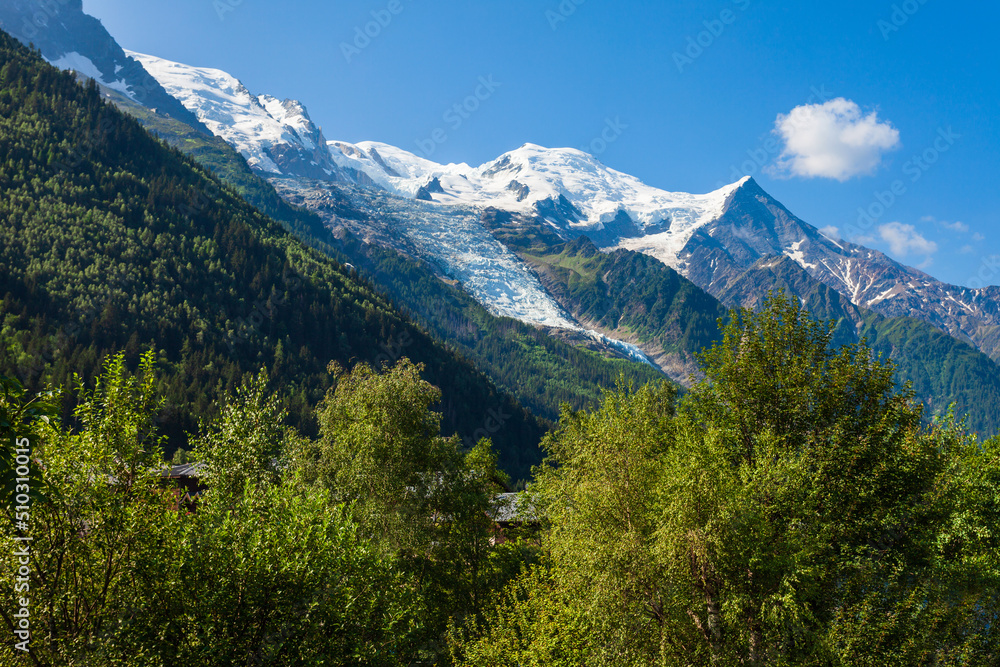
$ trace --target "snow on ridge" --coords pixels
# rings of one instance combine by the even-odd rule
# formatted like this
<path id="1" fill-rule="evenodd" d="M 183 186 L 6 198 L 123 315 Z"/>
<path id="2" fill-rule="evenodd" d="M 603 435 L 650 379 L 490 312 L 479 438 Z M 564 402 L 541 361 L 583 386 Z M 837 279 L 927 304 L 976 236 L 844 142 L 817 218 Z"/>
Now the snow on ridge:
<path id="1" fill-rule="evenodd" d="M 727 197 L 747 181 L 749 177 L 705 195 L 670 192 L 649 186 L 633 176 L 611 169 L 589 154 L 570 148 L 549 149 L 533 144 L 526 144 L 474 169 L 465 163 L 442 165 L 399 148 L 376 142 L 349 143 L 333 141 L 329 143 L 334 160 L 341 166 L 361 171 L 387 190 L 401 196 L 413 197 L 421 187 L 437 178 L 445 194 L 433 194 L 433 201 L 438 204 L 486 207 L 490 206 L 516 212 L 533 213 L 540 202 L 565 198 L 581 213 L 581 220 L 568 224 L 579 231 L 598 230 L 624 212 L 643 230 L 654 235 L 667 223 L 670 228 L 665 238 L 684 238 L 684 244 L 695 229 L 722 216 Z M 375 150 L 396 175 L 389 174 L 370 154 Z"/>
<path id="2" fill-rule="evenodd" d="M 464 174 L 471 172 L 472 168 L 465 164 L 441 165 L 391 145 L 373 141 L 364 141 L 356 144 L 335 140 L 327 142 L 332 160 L 341 168 L 350 169 L 364 173 L 373 181 L 389 192 L 407 198 L 413 198 L 420 188 L 435 178 L 446 180 L 455 187 L 454 181 L 461 185 Z M 388 173 L 379 160 L 391 169 L 394 173 Z"/>
<path id="3" fill-rule="evenodd" d="M 291 100 L 282 101 L 270 95 L 259 95 L 257 99 L 271 117 L 280 123 L 292 129 L 298 137 L 304 148 L 310 151 L 316 150 L 317 146 L 309 135 L 316 130 L 303 105 L 297 101 Z"/>
<path id="4" fill-rule="evenodd" d="M 277 145 L 291 145 L 312 153 L 320 147 L 333 165 L 365 177 L 358 182 L 372 182 L 392 194 L 411 199 L 436 178 L 442 189 L 429 194 L 435 204 L 480 208 L 493 207 L 532 215 L 543 202 L 567 200 L 580 215 L 563 219 L 558 223 L 580 233 L 601 230 L 624 212 L 645 235 L 644 239 L 626 241 L 622 247 L 634 248 L 631 242 L 657 248 L 653 254 L 677 269 L 679 252 L 698 228 L 722 216 L 726 199 L 748 178 L 705 195 L 675 193 L 648 186 L 639 179 L 606 166 L 590 154 L 571 148 L 552 149 L 529 143 L 475 168 L 463 163 L 442 165 L 389 144 L 368 141 L 355 144 L 336 140 L 317 147 L 321 135 L 300 103 L 266 95 L 254 96 L 233 76 L 219 69 L 198 68 L 139 53 L 127 51 L 210 130 L 238 150 L 253 168 L 280 175 L 283 170 L 275 163 L 271 149 Z"/>
<path id="5" fill-rule="evenodd" d="M 640 237 L 622 239 L 614 248 L 640 252 L 654 257 L 683 275 L 687 275 L 687 266 L 682 254 L 684 248 L 693 236 L 699 229 L 716 220 L 724 213 L 726 200 L 749 179 L 745 177 L 739 181 L 703 195 L 684 195 L 672 209 L 666 209 L 673 215 L 668 228 L 664 231 Z"/>
<path id="6" fill-rule="evenodd" d="M 806 239 L 802 239 L 795 242 L 785 250 L 785 255 L 804 268 L 816 270 L 818 265 L 806 261 L 805 255 L 802 250 L 802 246 L 806 241 Z"/>
<path id="7" fill-rule="evenodd" d="M 123 78 L 109 82 L 104 80 L 104 73 L 86 56 L 74 51 L 66 53 L 49 63 L 63 70 L 73 70 L 94 80 L 105 87 L 119 91 L 134 100 L 135 95 Z M 118 64 L 115 69 L 115 75 L 123 68 Z"/>
<path id="8" fill-rule="evenodd" d="M 135 59 L 174 97 L 199 118 L 212 133 L 223 138 L 244 156 L 250 166 L 266 172 L 281 174 L 281 170 L 266 151 L 277 144 L 299 145 L 309 149 L 302 140 L 307 138 L 306 124 L 309 118 L 292 114 L 278 99 L 268 96 L 261 96 L 264 101 L 252 95 L 240 81 L 225 71 L 209 68 L 199 68 L 148 55 L 126 50 L 126 54 Z"/>

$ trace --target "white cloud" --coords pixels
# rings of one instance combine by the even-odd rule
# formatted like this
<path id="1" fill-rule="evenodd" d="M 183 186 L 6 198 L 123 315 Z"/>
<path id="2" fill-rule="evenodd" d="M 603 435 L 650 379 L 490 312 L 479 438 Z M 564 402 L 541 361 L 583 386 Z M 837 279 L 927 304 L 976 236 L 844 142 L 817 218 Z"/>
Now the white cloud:
<path id="1" fill-rule="evenodd" d="M 971 230 L 968 225 L 960 221 L 950 222 L 938 220 L 932 216 L 923 216 L 920 221 L 935 223 L 945 228 L 958 233 L 967 233 Z"/>
<path id="2" fill-rule="evenodd" d="M 972 239 L 975 242 L 980 242 L 984 241 L 986 237 L 982 234 L 977 232 L 973 234 Z"/>
<path id="3" fill-rule="evenodd" d="M 905 224 L 898 222 L 891 222 L 879 226 L 876 231 L 878 236 L 870 236 L 857 239 L 861 244 L 873 244 L 882 243 L 887 244 L 891 253 L 898 257 L 906 257 L 910 255 L 927 255 L 927 260 L 918 268 L 922 268 L 930 263 L 930 256 L 938 251 L 938 245 L 934 242 L 927 239 L 919 233 L 913 225 Z"/>
<path id="4" fill-rule="evenodd" d="M 819 232 L 828 238 L 837 241 L 841 240 L 841 234 L 839 228 L 831 225 L 819 229 Z"/>
<path id="5" fill-rule="evenodd" d="M 900 144 L 899 133 L 890 123 L 879 120 L 875 111 L 864 114 L 856 103 L 841 97 L 819 104 L 807 104 L 796 107 L 787 114 L 778 114 L 773 132 L 783 140 L 785 146 L 776 163 L 777 173 L 806 177 L 832 178 L 843 181 L 855 176 L 873 173 L 880 166 L 884 152 L 897 148 Z"/>
<path id="6" fill-rule="evenodd" d="M 965 254 L 971 254 L 975 252 L 975 250 L 974 246 L 970 245 L 965 245 L 960 249 L 960 253 Z"/>

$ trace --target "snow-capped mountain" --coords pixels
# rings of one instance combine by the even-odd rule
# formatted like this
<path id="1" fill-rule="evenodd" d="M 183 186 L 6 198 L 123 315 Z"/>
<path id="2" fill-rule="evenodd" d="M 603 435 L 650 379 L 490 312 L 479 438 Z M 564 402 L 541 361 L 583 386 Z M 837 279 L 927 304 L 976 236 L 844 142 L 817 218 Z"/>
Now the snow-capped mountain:
<path id="1" fill-rule="evenodd" d="M 791 213 L 748 177 L 705 195 L 669 192 L 650 187 L 633 177 L 608 168 L 593 157 L 573 149 L 546 149 L 529 143 L 475 169 L 465 164 L 440 165 L 386 144 L 331 142 L 331 150 L 337 163 L 368 175 L 374 183 L 401 196 L 421 198 L 442 206 L 489 207 L 531 216 L 554 228 L 566 239 L 586 235 L 604 249 L 621 248 L 652 255 L 713 295 L 724 299 L 730 285 L 762 258 L 785 255 L 795 261 L 814 278 L 840 292 L 854 304 L 890 316 L 908 316 L 924 320 L 962 340 L 968 341 L 996 359 L 1000 358 L 1000 302 L 990 289 L 978 290 L 947 285 L 918 270 L 900 264 L 879 251 L 829 238 Z"/>
<path id="2" fill-rule="evenodd" d="M 401 197 L 380 189 L 291 178 L 272 178 L 271 182 L 286 200 L 314 211 L 332 228 L 342 228 L 367 241 L 389 246 L 433 265 L 440 274 L 461 284 L 462 288 L 495 314 L 540 326 L 573 331 L 583 334 L 622 356 L 653 365 L 643 351 L 634 345 L 611 338 L 582 326 L 544 289 L 538 278 L 517 255 L 491 234 L 481 221 L 481 212 L 477 207 L 457 205 L 446 207 L 415 199 Z M 368 212 L 365 218 L 344 218 L 339 215 L 338 197 L 346 193 L 355 208 Z"/>
<path id="3" fill-rule="evenodd" d="M 594 239 L 663 234 L 680 249 L 694 230 L 721 215 L 726 199 L 742 182 L 730 185 L 705 195 L 669 192 L 648 186 L 636 178 L 609 168 L 592 156 L 576 149 L 550 149 L 528 143 L 476 168 L 463 164 L 439 165 L 387 144 L 364 142 L 355 145 L 334 141 L 329 145 L 337 163 L 365 174 L 376 184 L 400 196 L 418 198 L 440 204 L 496 208 L 517 213 L 537 215 L 574 235 L 585 234 Z"/>
<path id="4" fill-rule="evenodd" d="M 99 20 L 84 13 L 81 0 L 61 0 L 57 2 L 31 2 L 27 0 L 4 0 L 0 5 L 0 26 L 25 44 L 34 44 L 49 62 L 62 69 L 73 70 L 127 96 L 133 100 L 162 114 L 177 119 L 207 134 L 209 130 L 199 121 L 198 117 L 167 92 L 163 87 L 139 62 L 128 56 L 104 27 Z"/>
<path id="5" fill-rule="evenodd" d="M 891 316 L 905 315 L 922 319 L 1000 359 L 1000 300 L 995 289 L 976 290 L 946 285 L 875 250 L 829 238 L 788 211 L 749 177 L 706 194 L 678 193 L 652 187 L 578 150 L 526 144 L 482 165 L 439 164 L 385 143 L 326 141 L 299 102 L 252 94 L 234 76 L 219 70 L 198 68 L 133 53 L 157 80 L 205 125 L 240 151 L 251 166 L 274 183 L 285 196 L 320 212 L 331 225 L 345 226 L 361 236 L 419 256 L 457 280 L 494 312 L 549 326 L 576 326 L 536 282 L 520 259 L 493 238 L 479 220 L 485 210 L 502 210 L 548 228 L 566 241 L 586 235 L 602 249 L 628 249 L 654 256 L 712 294 L 724 299 L 729 285 L 763 258 L 785 255 L 795 261 L 817 280 L 833 288 L 857 305 Z M 369 221 L 341 220 L 323 206 L 332 186 L 374 212 Z"/>
<path id="6" fill-rule="evenodd" d="M 252 168 L 269 175 L 297 176 L 325 180 L 345 180 L 331 156 L 321 130 L 312 122 L 304 105 L 294 100 L 280 100 L 268 95 L 254 95 L 236 77 L 217 69 L 194 67 L 147 55 L 129 51 L 128 55 L 141 63 L 162 85 L 206 126 L 240 152 Z"/>
<path id="7" fill-rule="evenodd" d="M 969 342 L 996 360 L 1000 359 L 1000 307 L 996 288 L 973 289 L 946 284 L 919 270 L 900 264 L 881 252 L 863 246 L 829 238 L 813 226 L 796 217 L 751 179 L 732 193 L 721 216 L 698 229 L 679 254 L 655 237 L 623 240 L 619 246 L 644 252 L 668 261 L 678 257 L 684 276 L 721 299 L 740 274 L 765 257 L 786 255 L 801 266 L 810 276 L 836 290 L 856 305 L 890 317 L 905 316 L 924 320 L 957 338 Z"/>

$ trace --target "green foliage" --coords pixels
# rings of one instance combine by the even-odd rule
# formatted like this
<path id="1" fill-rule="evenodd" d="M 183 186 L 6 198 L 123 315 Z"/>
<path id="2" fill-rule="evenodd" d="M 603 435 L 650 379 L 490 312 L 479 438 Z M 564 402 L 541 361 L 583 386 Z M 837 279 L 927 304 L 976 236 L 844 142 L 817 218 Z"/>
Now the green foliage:
<path id="1" fill-rule="evenodd" d="M 214 494 L 230 497 L 239 496 L 248 484 L 255 488 L 276 483 L 279 477 L 279 457 L 286 448 L 286 430 L 282 425 L 286 415 L 276 397 L 266 395 L 267 377 L 262 371 L 238 389 L 234 400 L 228 403 L 217 420 L 201 429 L 202 435 L 195 440 L 194 459 L 203 463 L 205 467 L 203 478 Z"/>
<path id="2" fill-rule="evenodd" d="M 534 246 L 521 249 L 521 255 L 543 275 L 549 288 L 578 318 L 669 353 L 677 354 L 686 359 L 717 340 L 716 320 L 726 315 L 725 309 L 712 297 L 654 258 L 628 251 L 601 252 L 586 236 L 575 241 L 551 246 Z"/>
<path id="3" fill-rule="evenodd" d="M 372 509 L 362 512 L 340 502 L 354 488 L 307 483 L 298 467 L 272 464 L 310 450 L 307 438 L 275 427 L 281 411 L 259 375 L 228 400 L 197 446 L 207 459 L 209 489 L 197 501 L 197 511 L 178 503 L 178 491 L 164 486 L 157 473 L 164 468 L 154 419 L 159 407 L 152 354 L 145 354 L 136 377 L 127 372 L 122 354 L 108 360 L 93 389 L 79 389 L 79 433 L 69 432 L 54 420 L 36 427 L 38 455 L 53 493 L 31 507 L 32 558 L 29 579 L 33 659 L 45 665 L 172 665 L 176 664 L 341 665 L 399 665 L 436 652 L 434 638 L 442 636 L 448 617 L 462 619 L 507 579 L 497 580 L 502 566 L 511 569 L 509 549 L 491 547 L 491 522 L 486 515 L 497 463 L 486 442 L 464 456 L 450 440 L 428 430 L 423 436 L 443 448 L 441 456 L 423 461 L 439 511 L 434 522 L 422 522 L 425 539 L 394 549 L 372 527 L 392 524 Z M 393 409 L 386 387 L 404 397 L 394 407 L 416 400 L 409 418 L 432 429 L 440 418 L 428 411 L 437 394 L 408 362 L 383 378 L 361 368 L 341 380 L 342 404 L 365 407 L 366 397 L 379 396 L 374 404 Z M 13 592 L 17 562 L 14 529 L 6 523 L 0 531 L 0 585 Z M 0 618 L 12 630 L 16 605 L 8 592 L 0 602 Z M 14 656 L 10 642 L 0 648 L 2 664 Z M 367 435 L 387 441 L 393 434 L 367 430 Z M 375 462 L 367 472 L 383 473 Z M 403 466 L 394 472 L 412 478 Z M 273 450 L 276 441 L 289 451 Z"/>
<path id="4" fill-rule="evenodd" d="M 137 665 L 136 656 L 152 665 L 203 664 L 307 665 L 399 664 L 392 655 L 406 646 L 420 602 L 407 578 L 381 559 L 339 507 L 331 509 L 329 496 L 317 490 L 303 491 L 287 484 L 255 486 L 249 483 L 235 497 L 209 496 L 194 515 L 164 515 L 170 539 L 157 560 L 134 562 L 139 594 L 117 626 L 108 643 L 105 664 Z"/>
<path id="5" fill-rule="evenodd" d="M 495 609 L 489 614 L 488 624 L 478 624 L 466 631 L 453 628 L 450 637 L 451 658 L 455 664 L 464 667 L 577 667 L 581 665 L 600 664 L 594 661 L 593 620 L 571 595 L 568 589 L 557 584 L 557 575 L 550 568 L 539 566 L 528 570 L 498 596 Z M 487 632 L 487 638 L 480 641 L 468 641 L 478 632 Z"/>
<path id="6" fill-rule="evenodd" d="M 543 591 L 525 575 L 522 594 L 500 600 L 490 626 L 456 640 L 456 653 L 472 664 L 487 664 L 492 645 L 512 645 L 524 664 L 549 652 L 550 601 L 559 601 L 558 618 L 586 617 L 588 629 L 578 663 L 609 665 L 931 665 L 992 665 L 997 661 L 998 579 L 995 530 L 1000 464 L 993 441 L 981 445 L 952 422 L 924 431 L 909 389 L 895 390 L 892 367 L 883 363 L 864 344 L 833 348 L 834 323 L 813 322 L 797 303 L 776 294 L 760 313 L 734 312 L 720 342 L 703 355 L 706 380 L 682 399 L 675 417 L 670 393 L 660 396 L 651 388 L 622 387 L 594 414 L 568 413 L 544 443 L 550 454 L 531 491 L 550 524 L 543 539 L 552 559 L 550 586 Z"/>
<path id="7" fill-rule="evenodd" d="M 301 457 L 305 481 L 332 490 L 338 502 L 350 503 L 358 522 L 371 532 L 371 537 L 385 542 L 388 551 L 423 550 L 429 541 L 428 528 L 437 521 L 444 508 L 440 506 L 440 497 L 453 484 L 450 478 L 460 474 L 462 456 L 456 440 L 440 437 L 440 416 L 429 409 L 440 400 L 440 391 L 420 378 L 421 369 L 405 359 L 379 375 L 366 365 L 359 365 L 349 374 L 331 365 L 337 383 L 319 409 L 320 437 L 315 443 L 308 443 Z"/>
<path id="8" fill-rule="evenodd" d="M 441 392 L 420 378 L 420 368 L 404 358 L 379 374 L 362 364 L 349 373 L 331 365 L 337 381 L 319 409 L 320 437 L 313 441 L 301 441 L 291 457 L 303 483 L 330 493 L 333 502 L 345 504 L 361 535 L 419 582 L 420 597 L 427 601 L 422 651 L 438 652 L 449 619 L 460 624 L 480 619 L 492 592 L 504 585 L 520 566 L 522 554 L 519 545 L 493 547 L 493 498 L 504 479 L 488 439 L 463 453 L 456 438 L 445 438 L 440 435 L 440 415 L 431 411 Z"/>
<path id="9" fill-rule="evenodd" d="M 168 504 L 149 474 L 149 467 L 160 460 L 159 439 L 151 427 L 157 402 L 148 355 L 143 361 L 141 377 L 128 377 L 120 355 L 110 360 L 93 391 L 79 391 L 80 401 L 76 413 L 82 425 L 83 433 L 72 435 L 51 422 L 39 431 L 34 451 L 44 467 L 49 499 L 32 505 L 29 530 L 32 552 L 30 590 L 23 591 L 32 603 L 33 648 L 42 655 L 63 656 L 68 664 L 86 664 L 93 644 L 120 610 L 127 609 L 136 597 L 130 574 L 134 563 L 159 557 L 158 523 Z M 4 525 L 0 577 L 6 590 L 14 591 L 13 574 L 17 570 L 12 530 Z M 13 601 L 5 595 L 1 614 L 8 628 L 12 628 Z M 11 643 L 4 643 L 4 650 L 12 651 Z"/>
<path id="10" fill-rule="evenodd" d="M 793 299 L 776 294 L 760 314 L 743 308 L 734 314 L 736 321 L 725 329 L 723 340 L 703 353 L 702 360 L 706 378 L 693 393 L 688 403 L 691 419 L 729 430 L 740 445 L 734 456 L 753 466 L 755 461 L 754 438 L 765 433 L 784 441 L 790 447 L 805 447 L 807 443 L 829 438 L 833 434 L 845 440 L 863 439 L 866 434 L 890 426 L 900 433 L 914 430 L 919 424 L 919 410 L 910 410 L 911 390 L 896 394 L 891 364 L 885 364 L 863 343 L 832 349 L 834 322 L 818 322 Z"/>

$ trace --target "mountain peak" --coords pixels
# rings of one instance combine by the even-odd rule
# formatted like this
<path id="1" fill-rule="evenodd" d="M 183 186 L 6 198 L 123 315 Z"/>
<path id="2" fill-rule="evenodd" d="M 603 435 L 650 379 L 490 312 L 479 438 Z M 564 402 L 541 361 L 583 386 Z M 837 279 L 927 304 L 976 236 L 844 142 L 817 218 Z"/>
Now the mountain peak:
<path id="1" fill-rule="evenodd" d="M 241 153 L 251 167 L 265 173 L 300 176 L 327 181 L 344 180 L 344 176 L 331 158 L 330 150 L 318 127 L 312 122 L 304 105 L 295 99 L 280 100 L 270 95 L 255 95 L 236 77 L 220 69 L 194 67 L 143 54 L 128 52 L 138 61 L 175 97 L 217 135 L 223 138 Z"/>

